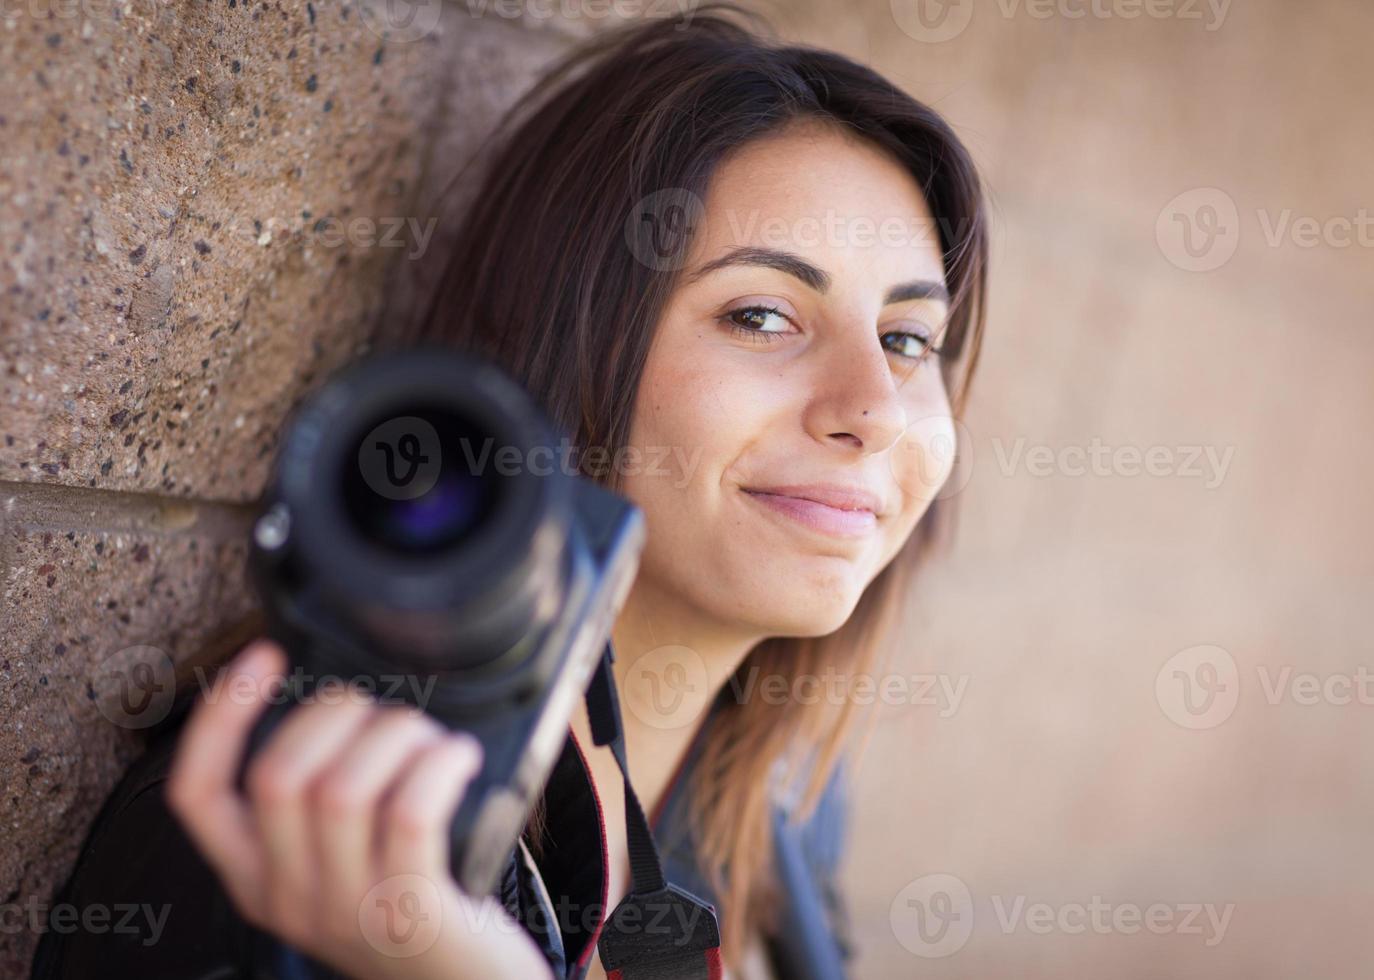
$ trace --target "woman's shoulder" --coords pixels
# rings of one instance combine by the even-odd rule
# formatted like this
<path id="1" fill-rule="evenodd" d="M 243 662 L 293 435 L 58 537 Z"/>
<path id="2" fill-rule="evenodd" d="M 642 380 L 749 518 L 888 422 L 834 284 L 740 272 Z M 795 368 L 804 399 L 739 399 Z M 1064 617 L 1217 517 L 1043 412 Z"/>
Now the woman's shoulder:
<path id="1" fill-rule="evenodd" d="M 801 787 L 779 789 L 776 795 L 775 816 L 781 828 L 795 834 L 803 851 L 819 870 L 834 871 L 842 859 L 848 835 L 850 819 L 850 803 L 849 760 L 843 753 L 836 761 L 811 811 L 804 815 L 802 811 L 803 793 Z"/>
<path id="2" fill-rule="evenodd" d="M 769 939 L 774 962 L 784 976 L 837 978 L 845 976 L 854 950 L 849 906 L 840 879 L 840 868 L 850 832 L 849 760 L 841 754 L 828 776 L 811 810 L 803 809 L 804 789 L 810 774 L 803 766 L 791 785 L 778 778 L 773 815 L 773 863 L 780 896 L 776 934 Z"/>

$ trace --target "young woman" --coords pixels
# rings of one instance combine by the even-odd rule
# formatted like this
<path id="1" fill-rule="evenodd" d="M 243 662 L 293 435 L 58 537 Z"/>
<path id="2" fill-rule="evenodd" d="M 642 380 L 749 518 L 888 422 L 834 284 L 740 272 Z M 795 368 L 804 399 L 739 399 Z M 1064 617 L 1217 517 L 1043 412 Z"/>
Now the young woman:
<path id="1" fill-rule="evenodd" d="M 737 10 L 711 6 L 689 20 L 636 23 L 587 44 L 516 106 L 497 137 L 421 335 L 491 357 L 530 389 L 578 450 L 578 466 L 642 507 L 649 532 L 639 574 L 612 635 L 631 777 L 674 874 L 717 908 L 726 976 L 789 975 L 843 949 L 843 916 L 834 879 L 843 784 L 837 766 L 856 740 L 854 682 L 879 670 L 882 641 L 952 501 L 938 500 L 980 345 L 986 250 L 982 190 L 967 152 L 940 117 L 870 70 L 831 52 L 776 44 Z M 566 898 L 583 906 L 550 934 L 508 918 L 521 905 L 463 895 L 447 873 L 447 822 L 479 760 L 474 743 L 417 714 L 352 698 L 298 710 L 251 765 L 246 799 L 232 791 L 232 771 L 258 707 L 227 697 L 198 706 L 179 747 L 167 797 L 244 917 L 352 978 L 603 976 L 595 942 L 605 914 L 630 888 L 621 778 L 609 748 L 595 746 L 580 707 L 556 779 L 512 860 L 549 908 Z M 430 941 L 402 954 L 374 938 L 386 902 L 364 902 L 379 881 L 419 879 Z M 228 670 L 264 682 L 284 667 L 282 652 L 266 642 L 250 646 Z M 806 909 L 823 911 L 819 937 Z"/>

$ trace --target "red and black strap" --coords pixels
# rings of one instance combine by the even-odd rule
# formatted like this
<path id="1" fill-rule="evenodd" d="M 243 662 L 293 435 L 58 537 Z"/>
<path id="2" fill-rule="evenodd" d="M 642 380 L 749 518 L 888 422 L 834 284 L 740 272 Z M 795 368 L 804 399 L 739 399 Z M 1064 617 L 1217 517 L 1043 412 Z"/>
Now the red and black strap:
<path id="1" fill-rule="evenodd" d="M 588 688 L 586 701 L 594 744 L 610 746 L 624 780 L 626 830 L 632 877 L 631 890 L 604 922 L 597 946 L 609 980 L 722 980 L 719 927 L 714 906 L 666 880 L 647 818 L 630 782 L 619 700 L 612 669 L 615 654 L 608 643 Z"/>

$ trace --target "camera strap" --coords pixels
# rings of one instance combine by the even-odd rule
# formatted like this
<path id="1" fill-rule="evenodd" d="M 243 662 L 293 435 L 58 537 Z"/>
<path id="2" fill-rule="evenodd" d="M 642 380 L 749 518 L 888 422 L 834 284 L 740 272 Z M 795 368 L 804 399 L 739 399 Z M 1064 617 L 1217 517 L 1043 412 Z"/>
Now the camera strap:
<path id="1" fill-rule="evenodd" d="M 719 927 L 714 906 L 666 880 L 647 818 L 630 782 L 619 698 L 612 670 L 614 653 L 609 641 L 586 692 L 586 703 L 594 745 L 611 747 L 624 781 L 625 820 L 632 879 L 631 890 L 604 921 L 597 946 L 609 980 L 722 980 Z"/>

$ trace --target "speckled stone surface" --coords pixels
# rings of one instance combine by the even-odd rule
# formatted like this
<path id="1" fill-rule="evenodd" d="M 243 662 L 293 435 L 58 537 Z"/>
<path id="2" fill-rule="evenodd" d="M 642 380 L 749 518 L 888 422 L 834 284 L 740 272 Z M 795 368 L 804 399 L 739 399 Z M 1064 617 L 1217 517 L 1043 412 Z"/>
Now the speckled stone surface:
<path id="1" fill-rule="evenodd" d="M 497 14 L 454 3 L 417 6 L 415 22 L 387 24 L 379 3 L 163 3 L 158 0 L 26 0 L 0 9 L 0 480 L 0 820 L 0 903 L 46 902 L 67 873 L 98 806 L 140 746 L 140 729 L 120 713 L 116 667 L 141 659 L 185 683 L 188 667 L 239 634 L 255 608 L 243 575 L 248 519 L 269 470 L 282 421 L 304 393 L 412 311 L 452 227 L 442 191 L 481 142 L 495 116 L 549 60 L 599 25 Z M 0 976 L 25 976 L 37 934 L 0 933 Z"/>
<path id="2" fill-rule="evenodd" d="M 405 216 L 422 167 L 421 132 L 437 110 L 440 36 L 389 46 L 345 7 L 323 6 L 313 14 L 276 5 L 101 6 L 119 17 L 21 18 L 2 36 L 7 95 L 0 133 L 8 161 L 0 181 L 7 286 L 2 345 L 0 479 L 48 478 L 60 484 L 237 500 L 252 496 L 270 460 L 277 420 L 302 385 L 345 357 L 377 312 L 376 278 L 395 250 L 346 243 L 332 248 L 310 240 L 334 218 Z"/>
<path id="3" fill-rule="evenodd" d="M 4 745 L 0 755 L 0 835 L 12 845 L 0 851 L 0 876 L 7 905 L 44 897 L 74 860 L 89 822 L 125 765 L 138 750 L 143 727 L 166 718 L 175 684 L 174 664 L 194 657 L 225 623 L 247 618 L 249 602 L 242 578 L 246 522 L 241 516 L 179 504 L 161 508 L 153 500 L 107 506 L 95 492 L 69 492 L 59 508 L 32 492 L 13 490 L 0 496 L 0 554 L 7 569 L 0 615 L 0 713 L 4 718 Z M 26 957 L 31 934 L 6 932 L 2 974 L 19 977 L 18 962 Z M 148 665 L 151 684 L 137 684 L 134 661 Z"/>

